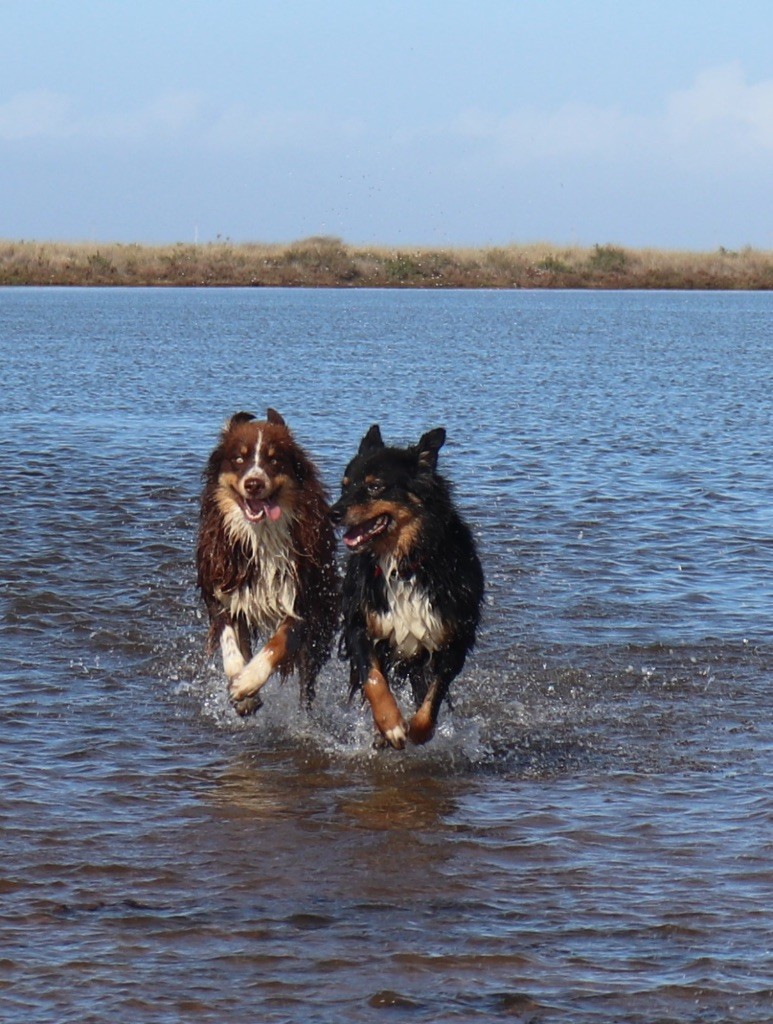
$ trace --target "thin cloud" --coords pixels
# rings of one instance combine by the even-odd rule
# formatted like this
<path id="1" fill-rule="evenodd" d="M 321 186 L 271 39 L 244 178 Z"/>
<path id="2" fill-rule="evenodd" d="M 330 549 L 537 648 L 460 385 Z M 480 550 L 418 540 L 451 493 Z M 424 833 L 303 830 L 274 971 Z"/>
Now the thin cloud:
<path id="1" fill-rule="evenodd" d="M 274 148 L 310 150 L 329 149 L 341 144 L 350 145 L 363 135 L 363 126 L 356 118 L 339 118 L 322 111 L 290 110 L 257 110 L 246 103 L 237 103 L 224 109 L 203 126 L 201 140 L 211 148 L 242 151 L 247 150 L 269 150 Z"/>
<path id="2" fill-rule="evenodd" d="M 352 145 L 364 135 L 363 125 L 357 118 L 337 117 L 323 110 L 283 109 L 262 109 L 241 101 L 218 107 L 196 92 L 171 92 L 162 94 L 140 108 L 93 114 L 78 108 L 74 98 L 65 94 L 41 90 L 17 95 L 0 106 L 0 141 L 48 140 L 103 141 L 162 144 L 170 139 L 183 139 L 193 145 L 219 152 L 239 153 L 283 149 L 314 151 Z"/>
<path id="3" fill-rule="evenodd" d="M 40 140 L 119 140 L 140 141 L 169 138 L 170 134 L 179 135 L 191 130 L 201 117 L 203 102 L 198 93 L 164 93 L 139 109 L 106 114 L 90 114 L 78 109 L 73 98 L 65 94 L 42 90 L 37 90 L 16 95 L 0 106 L 0 140 L 7 141 Z"/>
<path id="4" fill-rule="evenodd" d="M 491 150 L 500 160 L 519 165 L 550 159 L 603 159 L 616 162 L 670 158 L 698 164 L 729 162 L 739 157 L 767 159 L 773 150 L 773 79 L 749 84 L 739 63 L 702 71 L 688 88 L 668 96 L 659 111 L 651 115 L 630 114 L 615 106 L 604 107 L 570 102 L 555 109 L 524 108 L 499 117 L 480 110 L 464 110 L 445 132 L 467 143 L 476 143 Z"/>
<path id="5" fill-rule="evenodd" d="M 500 115 L 483 109 L 465 109 L 452 121 L 432 126 L 407 125 L 394 131 L 322 109 L 265 109 L 246 101 L 217 105 L 198 92 L 166 92 L 139 108 L 102 113 L 87 112 L 68 94 L 39 90 L 16 95 L 0 106 L 0 141 L 17 142 L 36 140 L 106 141 L 162 145 L 174 139 L 218 153 L 243 154 L 293 150 L 303 154 L 357 152 L 365 158 L 373 149 L 383 155 L 388 149 L 420 159 L 438 147 L 446 158 L 492 162 L 501 166 L 525 166 L 544 162 L 603 161 L 617 165 L 677 161 L 681 167 L 732 166 L 732 160 L 767 161 L 773 151 L 773 78 L 749 84 L 739 63 L 701 71 L 688 88 L 667 96 L 657 112 L 647 115 L 631 113 L 617 105 L 601 106 L 572 101 L 549 110 L 525 106 Z"/>
<path id="6" fill-rule="evenodd" d="M 61 139 L 73 134 L 72 104 L 70 98 L 62 94 L 46 90 L 37 90 L 16 95 L 0 106 L 0 140 L 9 141 L 20 141 L 38 138 Z"/>
<path id="7" fill-rule="evenodd" d="M 747 82 L 740 64 L 734 63 L 707 70 L 698 75 L 691 87 L 670 97 L 666 109 L 666 123 L 673 136 L 705 144 L 713 140 L 719 146 L 724 147 L 729 143 L 747 153 L 770 154 L 773 150 L 773 78 L 753 84 Z"/>
<path id="8" fill-rule="evenodd" d="M 503 116 L 495 116 L 480 110 L 468 109 L 462 112 L 451 127 L 451 133 L 468 142 L 478 142 L 495 146 L 501 155 L 519 163 L 550 158 L 591 156 L 607 153 L 614 149 L 631 129 L 630 121 L 616 108 L 602 108 L 580 103 L 568 103 L 553 111 L 525 108 Z"/>

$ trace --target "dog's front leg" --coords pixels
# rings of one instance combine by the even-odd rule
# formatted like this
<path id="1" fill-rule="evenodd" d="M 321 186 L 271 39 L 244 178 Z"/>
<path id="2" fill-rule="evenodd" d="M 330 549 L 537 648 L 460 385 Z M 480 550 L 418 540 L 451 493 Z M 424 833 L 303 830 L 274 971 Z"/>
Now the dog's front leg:
<path id="1" fill-rule="evenodd" d="M 407 727 L 396 701 L 390 689 L 386 678 L 375 657 L 371 661 L 370 668 L 363 687 L 364 694 L 369 702 L 376 727 L 391 746 L 397 749 L 403 749 L 406 743 Z"/>
<path id="2" fill-rule="evenodd" d="M 438 711 L 440 701 L 436 701 L 437 681 L 431 685 L 426 697 L 412 717 L 407 734 L 413 744 L 421 745 L 429 741 L 434 734 Z"/>
<path id="3" fill-rule="evenodd" d="M 250 657 L 249 639 L 238 622 L 231 621 L 230 617 L 228 622 L 224 625 L 220 634 L 220 645 L 224 670 L 227 678 L 230 683 L 241 673 Z"/>
<path id="4" fill-rule="evenodd" d="M 241 669 L 235 677 L 229 679 L 229 694 L 231 699 L 237 706 L 237 711 L 241 711 L 239 704 L 249 698 L 255 698 L 259 690 L 263 687 L 270 677 L 295 651 L 297 644 L 297 620 L 288 617 L 282 623 L 271 638 L 255 656 L 245 665 Z M 254 710 L 255 706 L 246 710 Z"/>
<path id="5" fill-rule="evenodd" d="M 442 652 L 437 656 L 430 669 L 432 680 L 421 703 L 411 720 L 408 731 L 408 736 L 412 743 L 419 745 L 426 743 L 433 737 L 441 705 L 448 692 L 449 686 L 464 664 L 465 652 L 452 647 L 450 651 Z"/>
<path id="6" fill-rule="evenodd" d="M 434 735 L 441 705 L 447 694 L 450 684 L 461 666 L 457 668 L 455 663 L 453 667 L 443 666 L 442 670 L 436 672 L 428 688 L 425 696 L 411 720 L 408 731 L 408 735 L 411 742 L 417 745 L 421 745 L 429 741 Z"/>

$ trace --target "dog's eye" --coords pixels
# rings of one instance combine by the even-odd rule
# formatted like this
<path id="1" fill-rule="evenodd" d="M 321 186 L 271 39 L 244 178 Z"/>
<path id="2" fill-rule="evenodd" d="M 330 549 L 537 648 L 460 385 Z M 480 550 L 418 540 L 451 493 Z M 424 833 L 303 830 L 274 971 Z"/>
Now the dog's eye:
<path id="1" fill-rule="evenodd" d="M 382 494 L 384 490 L 384 485 L 379 482 L 371 482 L 366 486 L 366 490 L 369 497 L 374 498 Z"/>
<path id="2" fill-rule="evenodd" d="M 269 448 L 266 453 L 266 462 L 271 468 L 276 469 L 281 465 L 281 459 L 279 454 L 274 448 Z"/>
<path id="3" fill-rule="evenodd" d="M 241 455 L 237 455 L 232 457 L 231 461 L 234 465 L 239 466 L 243 465 L 245 461 L 245 457 Z"/>

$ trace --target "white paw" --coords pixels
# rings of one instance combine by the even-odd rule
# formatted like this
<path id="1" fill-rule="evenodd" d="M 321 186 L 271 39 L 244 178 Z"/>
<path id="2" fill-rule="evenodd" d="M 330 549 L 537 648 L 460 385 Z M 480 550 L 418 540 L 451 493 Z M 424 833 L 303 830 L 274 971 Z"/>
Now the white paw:
<path id="1" fill-rule="evenodd" d="M 240 701 L 252 695 L 262 688 L 268 680 L 273 670 L 273 664 L 269 656 L 262 650 L 251 660 L 237 676 L 230 681 L 229 688 L 229 695 L 232 701 Z"/>
<path id="2" fill-rule="evenodd" d="M 391 746 L 396 749 L 402 749 L 406 746 L 407 730 L 405 723 L 401 721 L 393 727 L 384 731 L 384 736 Z"/>

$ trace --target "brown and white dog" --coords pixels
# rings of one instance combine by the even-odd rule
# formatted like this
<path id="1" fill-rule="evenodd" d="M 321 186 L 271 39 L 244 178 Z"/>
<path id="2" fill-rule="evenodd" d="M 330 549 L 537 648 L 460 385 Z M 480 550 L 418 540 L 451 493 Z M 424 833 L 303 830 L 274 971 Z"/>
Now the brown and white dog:
<path id="1" fill-rule="evenodd" d="M 302 699 L 308 708 L 314 696 L 317 675 L 329 656 L 338 618 L 339 596 L 334 557 L 335 539 L 325 493 L 313 462 L 291 435 L 281 415 L 269 408 L 265 422 L 241 411 L 228 420 L 205 468 L 197 551 L 198 585 L 209 614 L 208 648 L 211 654 L 219 644 L 232 702 L 242 716 L 262 706 L 259 692 L 272 674 L 278 671 L 283 679 L 294 671 L 298 675 Z M 251 641 L 256 634 L 267 641 L 253 657 Z"/>

